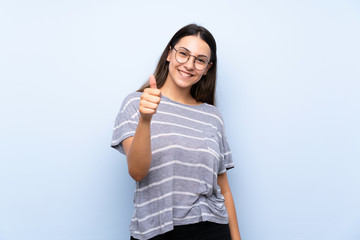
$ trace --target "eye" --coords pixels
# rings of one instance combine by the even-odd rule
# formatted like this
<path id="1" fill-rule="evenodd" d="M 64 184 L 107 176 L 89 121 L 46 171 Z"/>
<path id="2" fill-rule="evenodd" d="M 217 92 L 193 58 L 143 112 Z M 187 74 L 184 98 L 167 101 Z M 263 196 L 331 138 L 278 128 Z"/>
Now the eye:
<path id="1" fill-rule="evenodd" d="M 180 57 L 181 56 L 185 57 L 189 56 L 189 53 L 185 52 L 186 51 L 179 50 Z"/>
<path id="2" fill-rule="evenodd" d="M 208 61 L 204 58 L 197 58 L 197 61 L 202 64 L 206 64 L 207 62 Z"/>

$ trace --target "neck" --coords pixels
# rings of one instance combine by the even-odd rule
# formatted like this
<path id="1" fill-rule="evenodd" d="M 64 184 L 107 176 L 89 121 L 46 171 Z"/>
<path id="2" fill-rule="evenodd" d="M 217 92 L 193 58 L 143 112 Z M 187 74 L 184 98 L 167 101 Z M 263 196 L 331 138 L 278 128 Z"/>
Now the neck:
<path id="1" fill-rule="evenodd" d="M 192 105 L 196 105 L 201 103 L 198 102 L 192 97 L 190 92 L 191 88 L 180 88 L 173 85 L 169 84 L 170 81 L 166 81 L 162 87 L 160 88 L 161 92 L 161 94 L 169 98 L 174 101 L 185 104 Z"/>

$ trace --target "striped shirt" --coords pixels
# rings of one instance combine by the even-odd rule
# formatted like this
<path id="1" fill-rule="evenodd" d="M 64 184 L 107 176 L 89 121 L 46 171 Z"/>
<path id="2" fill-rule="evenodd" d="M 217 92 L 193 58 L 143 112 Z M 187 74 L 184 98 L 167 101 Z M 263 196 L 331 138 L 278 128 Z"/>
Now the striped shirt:
<path id="1" fill-rule="evenodd" d="M 208 221 L 223 224 L 228 223 L 228 217 L 220 187 L 217 184 L 217 175 L 223 173 L 227 170 L 234 167 L 229 147 L 225 136 L 223 122 L 221 117 L 216 107 L 205 103 L 198 105 L 187 105 L 176 102 L 162 95 L 156 114 L 153 115 L 151 123 L 151 138 L 152 160 L 148 174 L 144 179 L 136 183 L 136 189 L 134 195 L 134 212 L 130 227 L 130 234 L 135 238 L 144 240 L 172 230 L 174 226 L 196 223 L 203 221 Z M 139 118 L 139 110 L 140 92 L 135 92 L 125 98 L 115 122 L 111 146 L 124 153 L 121 142 L 128 137 L 134 136 Z"/>

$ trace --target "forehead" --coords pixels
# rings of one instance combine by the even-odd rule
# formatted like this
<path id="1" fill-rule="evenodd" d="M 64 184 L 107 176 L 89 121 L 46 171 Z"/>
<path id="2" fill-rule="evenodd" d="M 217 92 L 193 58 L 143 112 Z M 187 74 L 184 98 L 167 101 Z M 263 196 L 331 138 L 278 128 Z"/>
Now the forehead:
<path id="1" fill-rule="evenodd" d="M 181 38 L 177 44 L 176 43 L 175 47 L 182 47 L 188 49 L 192 54 L 197 55 L 204 55 L 210 57 L 211 53 L 211 50 L 208 44 L 198 36 L 186 36 L 182 38 Z"/>

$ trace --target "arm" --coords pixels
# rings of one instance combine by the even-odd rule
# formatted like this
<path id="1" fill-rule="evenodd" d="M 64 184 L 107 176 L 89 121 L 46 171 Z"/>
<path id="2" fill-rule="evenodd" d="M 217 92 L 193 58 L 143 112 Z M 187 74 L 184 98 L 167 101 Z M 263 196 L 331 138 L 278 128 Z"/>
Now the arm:
<path id="1" fill-rule="evenodd" d="M 151 154 L 150 131 L 150 121 L 145 121 L 140 117 L 138 125 L 134 136 L 126 139 L 122 142 L 125 154 L 126 154 L 129 174 L 134 180 L 139 181 L 143 179 L 146 176 L 151 164 Z"/>
<path id="2" fill-rule="evenodd" d="M 151 88 L 146 88 L 141 96 L 139 110 L 140 114 L 139 121 L 136 131 L 133 137 L 129 137 L 122 142 L 125 154 L 126 154 L 128 166 L 128 170 L 130 175 L 134 180 L 139 181 L 143 179 L 147 174 L 151 164 L 151 134 L 150 127 L 151 123 L 152 115 L 156 113 L 156 110 L 160 102 L 160 98 L 161 94 L 159 89 L 156 88 L 156 82 L 154 77 L 150 76 L 149 80 Z"/>
<path id="3" fill-rule="evenodd" d="M 217 182 L 221 189 L 221 192 L 225 199 L 225 206 L 226 206 L 229 218 L 229 226 L 232 240 L 241 240 L 241 238 L 238 225 L 236 213 L 235 206 L 233 198 L 228 181 L 226 171 L 225 173 L 218 175 L 218 179 Z"/>

